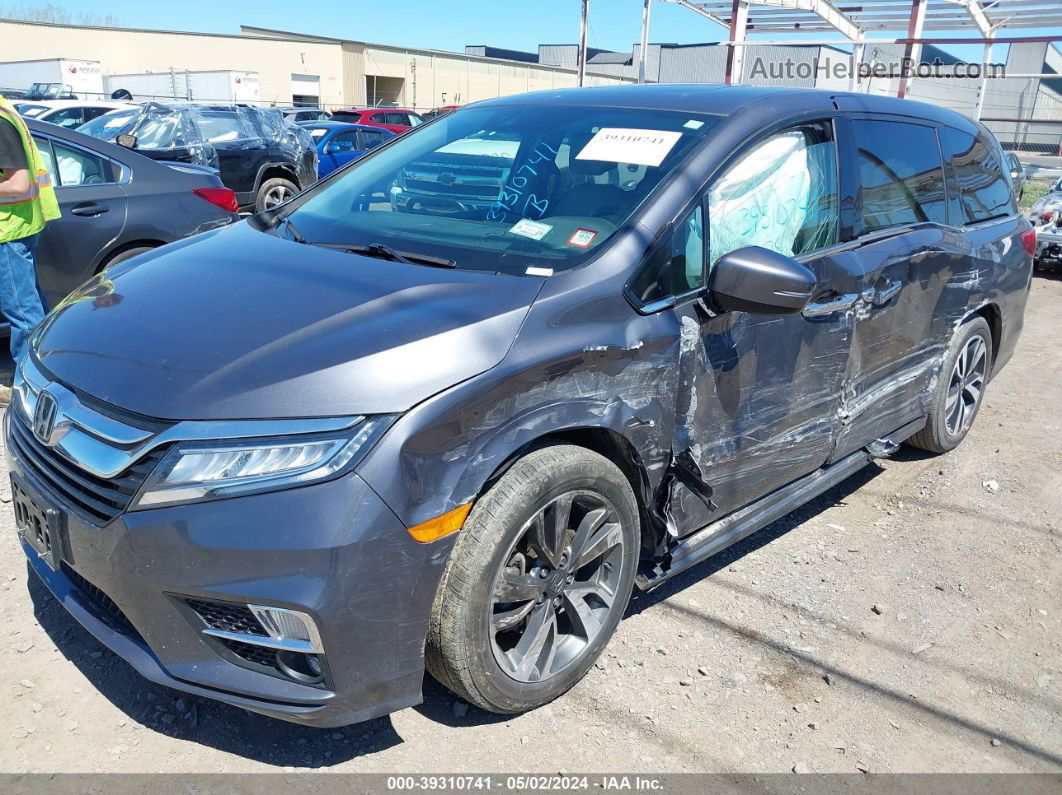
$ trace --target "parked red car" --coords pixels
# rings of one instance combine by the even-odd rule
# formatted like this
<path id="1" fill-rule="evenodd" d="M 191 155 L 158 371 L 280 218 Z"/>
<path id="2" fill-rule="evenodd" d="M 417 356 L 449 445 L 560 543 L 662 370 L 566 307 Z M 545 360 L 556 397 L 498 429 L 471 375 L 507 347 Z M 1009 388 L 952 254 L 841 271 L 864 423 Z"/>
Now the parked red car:
<path id="1" fill-rule="evenodd" d="M 418 114 L 408 109 L 396 108 L 351 108 L 338 110 L 332 113 L 331 120 L 380 127 L 396 133 L 402 133 L 423 123 L 424 119 Z"/>
<path id="2" fill-rule="evenodd" d="M 460 108 L 460 105 L 445 105 L 440 107 L 432 109 L 423 115 L 423 120 L 426 122 L 440 116 L 446 115 Z"/>

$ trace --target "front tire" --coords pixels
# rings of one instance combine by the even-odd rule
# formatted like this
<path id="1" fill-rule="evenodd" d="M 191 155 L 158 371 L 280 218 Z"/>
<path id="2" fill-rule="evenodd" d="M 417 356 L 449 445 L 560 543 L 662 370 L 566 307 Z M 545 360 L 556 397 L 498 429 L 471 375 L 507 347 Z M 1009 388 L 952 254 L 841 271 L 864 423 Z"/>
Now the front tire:
<path id="1" fill-rule="evenodd" d="M 992 360 L 992 336 L 987 322 L 981 317 L 975 317 L 957 330 L 941 370 L 931 402 L 926 427 L 908 441 L 912 446 L 934 453 L 948 452 L 960 444 L 969 431 L 983 400 L 984 390 L 991 372 Z"/>
<path id="2" fill-rule="evenodd" d="M 640 535 L 638 506 L 627 478 L 611 461 L 584 448 L 561 443 L 533 450 L 516 462 L 475 504 L 450 556 L 433 606 L 426 648 L 427 668 L 435 678 L 459 696 L 487 711 L 510 714 L 536 708 L 560 696 L 581 679 L 610 639 L 625 610 L 636 573 Z"/>

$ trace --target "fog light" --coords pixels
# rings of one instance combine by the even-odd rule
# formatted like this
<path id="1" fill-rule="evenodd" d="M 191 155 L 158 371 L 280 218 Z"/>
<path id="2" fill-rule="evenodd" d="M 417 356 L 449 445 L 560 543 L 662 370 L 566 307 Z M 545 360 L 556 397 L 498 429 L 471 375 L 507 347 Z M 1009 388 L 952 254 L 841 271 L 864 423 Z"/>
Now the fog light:
<path id="1" fill-rule="evenodd" d="M 304 684 L 317 684 L 323 680 L 323 672 L 321 664 L 314 655 L 285 651 L 279 651 L 276 656 L 277 666 L 280 671 L 290 678 Z"/>
<path id="2" fill-rule="evenodd" d="M 284 642 L 284 647 L 309 652 L 323 653 L 323 646 L 317 628 L 311 617 L 305 613 L 281 608 L 253 605 L 248 606 L 272 640 Z"/>

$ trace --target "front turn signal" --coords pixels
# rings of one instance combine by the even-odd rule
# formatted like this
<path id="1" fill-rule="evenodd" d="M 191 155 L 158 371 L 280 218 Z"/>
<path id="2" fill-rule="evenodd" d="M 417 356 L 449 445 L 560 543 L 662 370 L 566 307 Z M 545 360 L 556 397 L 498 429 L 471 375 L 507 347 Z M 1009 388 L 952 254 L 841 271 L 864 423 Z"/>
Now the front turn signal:
<path id="1" fill-rule="evenodd" d="M 427 543 L 432 542 L 460 530 L 473 504 L 467 503 L 444 514 L 407 529 L 413 539 L 421 543 Z"/>

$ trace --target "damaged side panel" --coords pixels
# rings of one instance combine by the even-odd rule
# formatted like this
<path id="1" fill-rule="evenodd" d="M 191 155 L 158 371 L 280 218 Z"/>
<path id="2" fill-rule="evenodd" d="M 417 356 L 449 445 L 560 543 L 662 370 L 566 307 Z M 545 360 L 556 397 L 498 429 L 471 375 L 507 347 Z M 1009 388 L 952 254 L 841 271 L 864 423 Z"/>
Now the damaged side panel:
<path id="1" fill-rule="evenodd" d="M 1008 357 L 1020 330 L 1028 280 L 1028 263 L 1019 239 L 1024 226 L 1020 218 L 1008 218 L 973 230 L 936 226 L 915 230 L 858 249 L 869 291 L 855 323 L 852 353 L 841 396 L 840 415 L 842 429 L 832 459 L 836 460 L 917 419 L 925 416 L 955 329 L 979 309 L 1000 316 L 1020 325 L 996 328 L 997 366 Z M 899 287 L 887 301 L 873 299 L 892 284 Z"/>
<path id="2" fill-rule="evenodd" d="M 710 490 L 711 502 L 680 478 L 669 495 L 668 530 L 679 538 L 822 465 L 830 455 L 838 420 L 837 408 L 850 349 L 853 319 L 852 312 L 836 312 L 812 319 L 797 315 L 755 315 L 737 312 L 706 318 L 692 306 L 682 310 L 682 337 L 678 405 L 673 446 L 677 460 L 690 459 L 684 470 L 696 471 Z M 823 295 L 856 291 L 861 273 L 850 253 L 822 254 L 804 263 L 815 272 Z"/>
<path id="3" fill-rule="evenodd" d="M 637 314 L 622 296 L 623 274 L 589 289 L 579 283 L 585 275 L 579 271 L 553 276 L 532 308 L 514 346 L 501 364 L 470 382 L 464 382 L 420 404 L 398 420 L 403 432 L 387 434 L 358 470 L 409 527 L 476 498 L 492 476 L 503 471 L 507 463 L 538 440 L 556 433 L 593 429 L 628 447 L 635 464 L 629 474 L 652 515 L 660 485 L 669 467 L 679 368 L 680 329 L 676 315 L 670 311 L 647 316 Z M 577 303 L 571 302 L 574 290 L 584 297 Z"/>

